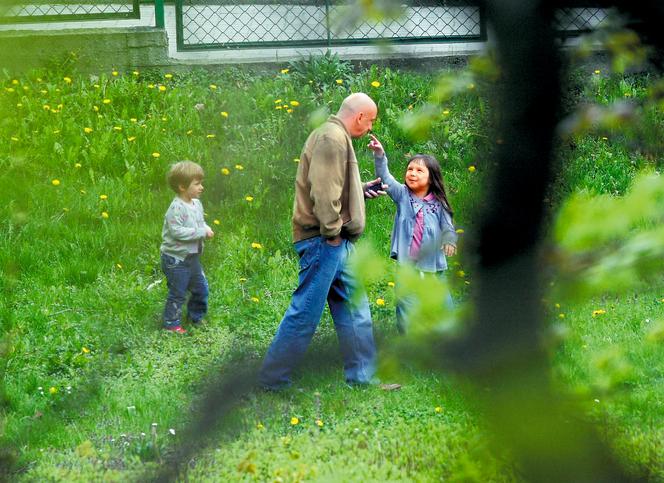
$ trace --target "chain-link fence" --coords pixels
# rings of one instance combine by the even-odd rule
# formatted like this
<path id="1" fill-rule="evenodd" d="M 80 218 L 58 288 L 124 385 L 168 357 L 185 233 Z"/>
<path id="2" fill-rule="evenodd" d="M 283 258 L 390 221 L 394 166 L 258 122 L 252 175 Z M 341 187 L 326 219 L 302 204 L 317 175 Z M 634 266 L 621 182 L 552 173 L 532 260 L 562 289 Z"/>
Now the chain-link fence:
<path id="1" fill-rule="evenodd" d="M 555 26 L 560 35 L 565 36 L 572 36 L 591 31 L 599 26 L 608 16 L 606 10 L 600 8 L 586 7 L 581 8 L 565 8 L 557 10 L 555 16 Z"/>
<path id="2" fill-rule="evenodd" d="M 27 2 L 18 2 L 14 5 L 3 10 L 0 15 L 0 23 L 9 24 L 46 22 L 79 21 L 83 20 L 106 19 L 140 18 L 139 0 L 34 0 Z"/>
<path id="3" fill-rule="evenodd" d="M 339 0 L 313 0 L 305 1 L 289 0 L 248 2 L 196 0 L 176 0 L 177 45 L 179 50 L 251 47 L 303 46 L 362 44 L 383 40 L 398 42 L 439 42 L 484 40 L 487 36 L 481 8 L 473 2 L 444 6 L 425 0 L 415 0 L 409 3 L 392 18 L 372 21 L 360 19 L 361 13 Z"/>

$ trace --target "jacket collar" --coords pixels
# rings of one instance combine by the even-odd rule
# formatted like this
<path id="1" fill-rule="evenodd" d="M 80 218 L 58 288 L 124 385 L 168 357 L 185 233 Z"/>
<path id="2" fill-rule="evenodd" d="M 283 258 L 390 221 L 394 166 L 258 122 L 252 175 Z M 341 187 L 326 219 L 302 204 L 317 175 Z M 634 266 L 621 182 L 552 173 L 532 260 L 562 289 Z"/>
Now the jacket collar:
<path id="1" fill-rule="evenodd" d="M 338 125 L 343 129 L 346 134 L 346 135 L 350 137 L 350 135 L 346 127 L 340 118 L 339 118 L 335 115 L 330 115 L 327 122 L 331 122 Z"/>

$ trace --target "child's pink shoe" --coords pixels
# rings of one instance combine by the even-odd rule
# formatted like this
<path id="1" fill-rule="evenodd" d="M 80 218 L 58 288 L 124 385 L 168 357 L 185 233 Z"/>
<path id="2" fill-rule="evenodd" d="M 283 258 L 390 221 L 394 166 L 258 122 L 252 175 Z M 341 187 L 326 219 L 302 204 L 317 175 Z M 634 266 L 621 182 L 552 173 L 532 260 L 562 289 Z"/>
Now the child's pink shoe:
<path id="1" fill-rule="evenodd" d="M 179 325 L 178 326 L 168 327 L 165 328 L 166 330 L 180 334 L 186 334 L 187 331 Z"/>

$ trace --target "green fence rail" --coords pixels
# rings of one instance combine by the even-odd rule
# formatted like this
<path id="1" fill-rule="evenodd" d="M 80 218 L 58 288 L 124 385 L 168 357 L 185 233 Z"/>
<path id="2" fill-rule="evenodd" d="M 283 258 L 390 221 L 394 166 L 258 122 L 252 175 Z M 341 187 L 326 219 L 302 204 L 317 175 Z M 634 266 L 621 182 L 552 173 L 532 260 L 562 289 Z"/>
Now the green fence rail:
<path id="1" fill-rule="evenodd" d="M 0 24 L 40 23 L 94 20 L 103 19 L 117 19 L 140 18 L 139 0 L 117 0 L 113 1 L 105 0 L 63 0 L 55 1 L 35 0 L 18 3 L 5 9 L 0 17 Z"/>
<path id="2" fill-rule="evenodd" d="M 446 7 L 435 1 L 411 0 L 406 4 L 402 15 L 395 19 L 378 21 L 368 21 L 357 18 L 357 11 L 348 8 L 346 2 L 331 0 L 228 1 L 224 0 L 175 0 L 177 47 L 179 51 L 233 48 L 358 45 L 379 41 L 404 42 L 443 42 L 480 41 L 486 39 L 486 27 L 482 8 L 475 2 L 447 2 Z"/>

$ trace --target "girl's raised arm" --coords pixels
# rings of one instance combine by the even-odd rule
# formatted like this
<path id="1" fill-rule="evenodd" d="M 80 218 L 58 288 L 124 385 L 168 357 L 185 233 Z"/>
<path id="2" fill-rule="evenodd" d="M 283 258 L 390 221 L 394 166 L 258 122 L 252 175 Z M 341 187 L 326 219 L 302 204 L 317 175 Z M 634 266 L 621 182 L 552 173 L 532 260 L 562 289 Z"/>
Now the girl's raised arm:
<path id="1" fill-rule="evenodd" d="M 383 184 L 388 184 L 387 194 L 395 201 L 397 201 L 406 193 L 404 184 L 398 182 L 390 172 L 388 167 L 388 163 L 383 146 L 377 138 L 372 134 L 370 134 L 371 140 L 367 146 L 374 152 L 375 172 L 375 176 L 381 178 Z"/>

